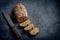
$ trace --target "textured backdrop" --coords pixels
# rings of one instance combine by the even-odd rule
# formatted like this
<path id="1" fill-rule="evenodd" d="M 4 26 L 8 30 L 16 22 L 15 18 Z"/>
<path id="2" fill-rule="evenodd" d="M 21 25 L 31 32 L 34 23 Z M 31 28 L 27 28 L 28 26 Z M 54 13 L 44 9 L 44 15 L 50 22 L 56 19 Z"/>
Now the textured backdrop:
<path id="1" fill-rule="evenodd" d="M 21 34 L 22 35 L 20 40 L 59 40 L 60 34 L 60 10 L 59 12 L 60 8 L 60 1 L 58 0 L 0 0 L 0 40 L 15 40 L 16 39 L 17 40 L 17 38 L 14 37 L 13 34 L 10 29 L 8 25 L 2 15 L 2 12 L 10 13 L 9 14 L 11 17 L 15 25 L 19 30 Z M 24 4 L 27 9 L 29 17 L 29 18 L 31 21 L 31 23 L 34 23 L 36 27 L 39 27 L 40 31 L 41 32 L 37 35 L 33 37 L 27 36 L 29 35 L 25 33 L 22 31 L 23 30 L 19 28 L 17 23 L 15 23 L 15 21 L 13 20 L 15 20 L 13 16 L 12 18 L 12 10 L 15 6 L 17 3 L 21 3 Z"/>

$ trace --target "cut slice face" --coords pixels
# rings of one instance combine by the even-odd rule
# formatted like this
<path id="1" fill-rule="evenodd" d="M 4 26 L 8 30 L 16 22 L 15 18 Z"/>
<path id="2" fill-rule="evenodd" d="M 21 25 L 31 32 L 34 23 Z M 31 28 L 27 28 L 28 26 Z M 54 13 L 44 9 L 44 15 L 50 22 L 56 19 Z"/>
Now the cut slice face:
<path id="1" fill-rule="evenodd" d="M 26 27 L 29 23 L 30 25 L 30 20 L 29 19 L 25 21 L 20 24 L 20 27 Z"/>
<path id="2" fill-rule="evenodd" d="M 34 24 L 29 24 L 28 26 L 24 28 L 25 31 L 29 31 L 33 29 L 34 28 Z"/>
<path id="3" fill-rule="evenodd" d="M 20 22 L 21 23 L 29 19 L 27 18 L 29 17 L 23 16 L 22 17 L 16 18 L 17 22 Z"/>
<path id="4" fill-rule="evenodd" d="M 37 35 L 35 34 L 39 33 L 39 28 L 35 27 L 36 28 L 32 28 L 34 29 L 30 31 L 30 35 Z"/>

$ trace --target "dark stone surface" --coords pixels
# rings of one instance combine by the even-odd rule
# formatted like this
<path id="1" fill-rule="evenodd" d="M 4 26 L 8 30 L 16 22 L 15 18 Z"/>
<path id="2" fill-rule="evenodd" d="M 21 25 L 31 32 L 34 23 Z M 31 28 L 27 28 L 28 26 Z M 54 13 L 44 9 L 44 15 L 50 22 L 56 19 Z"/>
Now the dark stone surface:
<path id="1" fill-rule="evenodd" d="M 58 40 L 60 39 L 60 1 L 58 0 L 0 0 L 0 40 L 18 40 L 16 37 L 13 36 L 15 36 L 11 30 L 10 29 L 8 25 L 2 15 L 2 11 L 3 12 L 9 13 L 10 17 L 11 15 L 13 22 L 15 25 L 19 30 L 22 36 L 21 37 L 19 40 Z M 12 17 L 12 10 L 18 2 L 19 2 L 23 3 L 26 7 L 28 12 L 29 18 L 31 21 L 31 23 L 34 23 L 36 27 L 39 27 L 40 31 L 41 32 L 37 35 L 33 37 L 29 36 L 28 35 L 28 34 L 23 32 L 23 30 L 18 27 L 18 23 L 15 23 L 15 21 L 14 17 Z"/>

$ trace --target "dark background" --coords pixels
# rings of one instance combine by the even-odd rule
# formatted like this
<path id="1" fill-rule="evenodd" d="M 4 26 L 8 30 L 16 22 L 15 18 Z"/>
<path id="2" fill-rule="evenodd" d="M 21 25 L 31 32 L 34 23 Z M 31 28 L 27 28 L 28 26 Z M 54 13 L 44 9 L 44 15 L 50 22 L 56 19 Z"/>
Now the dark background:
<path id="1" fill-rule="evenodd" d="M 12 33 L 8 25 L 2 15 L 2 12 L 4 12 L 8 13 L 11 17 L 12 19 L 14 24 L 15 24 L 16 28 L 18 28 L 22 36 L 21 36 L 20 40 L 60 40 L 60 1 L 58 0 L 0 0 L 0 40 L 19 40 L 13 35 L 13 31 Z M 37 35 L 33 37 L 27 36 L 29 35 L 25 33 L 22 31 L 23 30 L 19 28 L 17 23 L 15 22 L 14 21 L 15 21 L 14 17 L 12 17 L 12 10 L 15 6 L 17 3 L 21 3 L 24 4 L 27 9 L 29 18 L 31 21 L 31 23 L 34 23 L 36 27 L 39 27 L 40 31 L 41 32 Z"/>

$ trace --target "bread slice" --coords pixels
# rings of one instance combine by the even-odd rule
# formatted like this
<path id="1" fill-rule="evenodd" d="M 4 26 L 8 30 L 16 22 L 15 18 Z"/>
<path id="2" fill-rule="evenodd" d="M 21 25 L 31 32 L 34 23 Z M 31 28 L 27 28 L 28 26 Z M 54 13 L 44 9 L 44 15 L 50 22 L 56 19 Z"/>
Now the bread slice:
<path id="1" fill-rule="evenodd" d="M 22 17 L 16 18 L 16 21 L 21 23 L 29 19 L 27 18 L 29 17 L 23 16 Z"/>
<path id="2" fill-rule="evenodd" d="M 29 32 L 31 36 L 32 35 L 37 35 L 35 34 L 39 33 L 39 28 L 36 27 L 34 28 Z"/>
<path id="3" fill-rule="evenodd" d="M 29 31 L 33 29 L 34 28 L 34 24 L 29 24 L 28 26 L 24 28 L 24 31 Z"/>
<path id="4" fill-rule="evenodd" d="M 24 27 L 28 26 L 29 23 L 30 25 L 30 20 L 29 19 L 19 24 L 20 27 Z"/>

